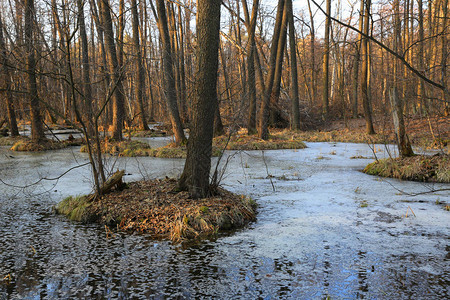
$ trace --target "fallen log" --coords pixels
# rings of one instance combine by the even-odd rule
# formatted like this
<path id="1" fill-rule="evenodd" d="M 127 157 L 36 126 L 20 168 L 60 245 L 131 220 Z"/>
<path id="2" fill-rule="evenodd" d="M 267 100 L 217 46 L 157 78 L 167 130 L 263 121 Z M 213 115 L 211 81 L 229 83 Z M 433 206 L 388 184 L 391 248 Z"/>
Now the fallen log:
<path id="1" fill-rule="evenodd" d="M 103 194 L 109 193 L 113 187 L 116 187 L 121 188 L 124 184 L 122 180 L 122 178 L 124 175 L 124 170 L 119 170 L 114 173 L 114 174 L 110 176 L 102 186 L 100 189 L 100 193 Z"/>
<path id="2" fill-rule="evenodd" d="M 124 170 L 118 170 L 107 179 L 100 188 L 99 194 L 101 195 L 109 193 L 114 187 L 121 189 L 125 185 L 122 180 L 122 178 L 124 175 Z M 98 195 L 97 193 L 90 195 L 88 199 L 88 202 L 95 200 Z"/>

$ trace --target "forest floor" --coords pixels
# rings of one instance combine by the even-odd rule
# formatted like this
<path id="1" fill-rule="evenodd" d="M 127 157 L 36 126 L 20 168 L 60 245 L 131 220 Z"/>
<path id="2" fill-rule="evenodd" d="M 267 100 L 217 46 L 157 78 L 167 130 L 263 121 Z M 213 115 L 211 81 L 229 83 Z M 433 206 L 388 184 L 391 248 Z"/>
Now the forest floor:
<path id="1" fill-rule="evenodd" d="M 177 180 L 167 178 L 162 180 L 156 179 L 129 183 L 125 189 L 119 189 L 91 201 L 85 196 L 67 198 L 57 205 L 56 211 L 67 216 L 73 220 L 85 222 L 97 222 L 104 225 L 126 231 L 150 233 L 154 238 L 162 238 L 174 241 L 193 240 L 214 235 L 221 231 L 225 231 L 239 228 L 256 219 L 256 206 L 254 201 L 247 197 L 240 196 L 222 189 L 218 190 L 217 195 L 210 197 L 193 201 L 186 192 L 175 192 Z"/>
<path id="2" fill-rule="evenodd" d="M 314 130 L 294 131 L 287 129 L 270 128 L 270 140 L 262 140 L 256 135 L 247 135 L 245 127 L 231 134 L 226 134 L 213 139 L 213 156 L 218 156 L 224 150 L 265 150 L 288 149 L 302 149 L 306 147 L 303 142 L 337 142 L 379 144 L 394 144 L 396 140 L 392 124 L 388 118 L 379 116 L 374 118 L 374 125 L 376 134 L 368 135 L 365 129 L 365 120 L 362 118 L 324 122 Z M 413 146 L 426 150 L 433 149 L 438 149 L 448 152 L 450 143 L 450 121 L 448 117 L 417 118 L 406 118 L 406 125 L 408 136 Z M 166 158 L 186 158 L 186 145 L 177 146 L 173 143 L 157 148 L 152 148 L 146 143 L 129 139 L 121 142 L 112 142 L 107 140 L 102 143 L 103 152 L 121 156 L 148 156 Z M 145 131 L 141 132 L 133 132 L 128 136 L 151 137 L 155 134 L 162 134 L 152 131 Z M 83 147 L 80 151 L 86 151 Z"/>
<path id="3" fill-rule="evenodd" d="M 389 117 L 377 116 L 374 119 L 375 135 L 367 135 L 365 127 L 365 119 L 361 118 L 342 120 L 337 120 L 321 124 L 316 130 L 306 131 L 299 132 L 296 137 L 305 141 L 316 142 L 343 142 L 377 144 L 395 144 L 396 140 L 392 122 Z M 405 123 L 407 134 L 412 145 L 424 149 L 449 149 L 450 139 L 450 117 L 433 117 L 427 118 L 413 117 L 405 118 Z"/>

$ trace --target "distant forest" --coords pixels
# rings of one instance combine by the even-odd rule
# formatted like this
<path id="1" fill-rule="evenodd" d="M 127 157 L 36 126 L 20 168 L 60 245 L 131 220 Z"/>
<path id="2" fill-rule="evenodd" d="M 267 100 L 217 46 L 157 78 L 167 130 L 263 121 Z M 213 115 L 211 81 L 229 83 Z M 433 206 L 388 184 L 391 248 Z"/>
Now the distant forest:
<path id="1" fill-rule="evenodd" d="M 250 134 L 258 132 L 261 138 L 267 138 L 269 127 L 307 128 L 319 120 L 365 116 L 368 134 L 373 132 L 372 115 L 390 112 L 390 94 L 396 94 L 405 115 L 449 115 L 448 74 L 449 32 L 448 0 L 418 1 L 408 0 L 345 2 L 329 0 L 325 3 L 308 0 L 303 9 L 292 8 L 292 0 L 281 0 L 269 3 L 225 0 L 221 6 L 221 19 L 217 92 L 218 107 L 215 113 L 216 130 L 220 133 L 222 125 L 247 127 Z M 98 128 L 111 130 L 115 139 L 121 139 L 124 126 L 148 129 L 148 122 L 161 121 L 170 123 L 177 138 L 182 139 L 182 128 L 189 128 L 196 77 L 196 48 L 203 38 L 196 33 L 196 2 L 190 0 L 170 1 L 154 0 L 0 0 L 0 121 L 8 122 L 12 135 L 18 134 L 16 121 L 32 122 L 34 138 L 39 139 L 44 124 L 77 122 L 84 118 L 93 128 L 96 118 Z"/>

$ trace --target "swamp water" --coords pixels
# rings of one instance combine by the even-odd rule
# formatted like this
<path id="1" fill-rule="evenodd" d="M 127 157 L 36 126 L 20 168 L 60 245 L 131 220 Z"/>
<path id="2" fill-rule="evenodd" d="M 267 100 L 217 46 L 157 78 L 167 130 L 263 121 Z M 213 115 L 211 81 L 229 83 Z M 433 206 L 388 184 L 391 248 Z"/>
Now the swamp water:
<path id="1" fill-rule="evenodd" d="M 224 187 L 235 192 L 252 196 L 259 204 L 257 221 L 235 233 L 191 246 L 174 245 L 169 242 L 152 240 L 146 235 L 121 233 L 107 234 L 103 226 L 73 223 L 51 212 L 51 207 L 67 196 L 88 193 L 92 187 L 88 167 L 73 169 L 57 181 L 42 180 L 40 184 L 21 190 L 0 183 L 0 278 L 0 299 L 145 299 L 149 298 L 298 299 L 351 299 L 445 299 L 450 297 L 450 273 L 449 212 L 435 202 L 450 202 L 449 191 L 415 196 L 401 195 L 397 189 L 413 193 L 450 187 L 442 184 L 427 185 L 390 179 L 381 179 L 361 173 L 361 169 L 373 159 L 351 157 L 373 157 L 372 151 L 364 144 L 307 143 L 309 148 L 301 150 L 252 151 L 236 153 L 228 165 L 223 181 Z M 0 179 L 12 185 L 25 185 L 44 177 L 53 178 L 78 165 L 87 162 L 87 156 L 78 152 L 79 147 L 33 154 L 12 152 L 0 146 Z M 177 176 L 182 170 L 183 160 L 148 158 L 110 158 L 109 167 L 126 168 L 126 181 L 138 180 L 145 177 Z M 387 155 L 384 146 L 376 146 L 378 158 Z"/>

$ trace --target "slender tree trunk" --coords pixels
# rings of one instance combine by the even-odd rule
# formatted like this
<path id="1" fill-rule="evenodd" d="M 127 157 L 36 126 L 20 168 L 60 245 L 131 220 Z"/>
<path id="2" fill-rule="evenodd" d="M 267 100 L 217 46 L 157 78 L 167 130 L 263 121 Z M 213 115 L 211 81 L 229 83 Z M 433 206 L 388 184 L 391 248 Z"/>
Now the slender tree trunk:
<path id="1" fill-rule="evenodd" d="M 178 20 L 179 40 L 180 38 L 179 45 L 179 62 L 180 70 L 179 68 L 180 76 L 180 110 L 181 116 L 185 123 L 189 123 L 189 120 L 186 100 L 187 102 L 186 82 L 185 59 L 185 48 L 183 27 L 182 12 L 181 7 L 179 7 L 178 12 Z"/>
<path id="2" fill-rule="evenodd" d="M 257 14 L 259 6 L 259 0 L 253 0 L 252 14 L 250 18 L 249 14 L 246 0 L 242 0 L 244 12 L 246 19 L 247 29 L 249 37 L 248 45 L 247 50 L 248 54 L 247 61 L 247 71 L 248 73 L 247 80 L 249 100 L 249 106 L 248 119 L 247 130 L 249 135 L 257 133 L 256 126 L 256 90 L 255 67 L 255 59 L 256 45 L 255 36 L 256 22 Z"/>
<path id="3" fill-rule="evenodd" d="M 104 38 L 103 22 L 101 16 L 98 12 L 96 4 L 94 0 L 90 0 L 90 4 L 92 13 L 92 17 L 96 25 L 97 35 L 98 41 L 100 45 L 101 55 L 101 59 L 102 63 L 100 65 L 101 74 L 104 75 L 104 94 L 107 95 L 108 93 L 108 89 L 111 83 L 110 73 L 106 70 L 108 69 L 107 56 Z M 110 106 L 113 106 L 109 103 L 105 108 L 104 119 L 104 123 L 105 127 L 110 124 L 108 120 L 112 120 L 112 116 L 110 112 Z M 101 1 L 102 0 L 98 1 L 99 10 L 101 10 Z"/>
<path id="4" fill-rule="evenodd" d="M 3 35 L 3 26 L 2 17 L 0 13 L 0 62 L 2 66 L 1 72 L 3 73 L 1 77 L 4 79 L 0 81 L 1 85 L 0 88 L 4 88 L 6 90 L 5 95 L 7 112 L 9 128 L 12 136 L 14 137 L 19 135 L 16 118 L 12 95 L 11 88 L 11 79 L 9 70 L 7 49 Z"/>
<path id="5" fill-rule="evenodd" d="M 192 127 L 188 143 L 186 161 L 183 173 L 179 181 L 180 188 L 188 190 L 191 197 L 195 199 L 206 197 L 210 194 L 210 184 L 209 180 L 211 165 L 211 161 L 213 130 L 214 115 L 217 105 L 217 92 L 216 88 L 217 80 L 220 19 L 220 11 L 221 1 L 217 0 L 198 0 L 197 13 L 197 36 L 198 40 L 197 53 L 197 79 L 195 92 L 195 96 L 193 102 Z"/>
<path id="6" fill-rule="evenodd" d="M 119 13 L 118 18 L 117 39 L 117 46 L 116 44 L 117 51 L 118 63 L 120 68 L 123 66 L 124 62 L 124 34 L 125 24 L 124 20 L 125 12 L 125 5 L 124 0 L 119 0 Z"/>
<path id="7" fill-rule="evenodd" d="M 370 103 L 369 80 L 369 74 L 370 70 L 369 65 L 369 59 L 368 38 L 363 37 L 361 45 L 361 51 L 363 59 L 361 79 L 361 83 L 362 97 L 364 111 L 366 123 L 366 130 L 367 134 L 376 134 L 373 126 L 371 106 Z M 363 32 L 364 32 L 366 36 L 369 34 L 369 17 L 371 4 L 371 0 L 366 0 L 365 3 Z"/>
<path id="8" fill-rule="evenodd" d="M 403 104 L 398 94 L 398 77 L 400 72 L 399 63 L 396 59 L 394 62 L 393 79 L 393 85 L 389 95 L 395 132 L 396 136 L 399 153 L 401 157 L 406 157 L 414 155 L 411 145 L 407 136 L 404 123 L 403 112 Z M 400 41 L 400 33 L 401 31 L 398 13 L 399 13 L 399 0 L 394 0 L 394 13 L 396 14 L 395 18 L 394 27 L 394 51 L 398 52 Z"/>
<path id="9" fill-rule="evenodd" d="M 142 130 L 149 130 L 147 122 L 144 104 L 145 90 L 145 72 L 142 61 L 142 55 L 140 42 L 139 31 L 139 17 L 138 13 L 136 0 L 131 0 L 132 25 L 133 33 L 133 39 L 134 53 L 136 57 L 137 73 L 137 83 L 134 85 L 135 89 L 135 96 L 136 94 L 139 110 L 139 125 Z"/>
<path id="10" fill-rule="evenodd" d="M 274 33 L 272 39 L 272 43 L 270 51 L 269 66 L 269 73 L 265 84 L 266 88 L 264 92 L 263 99 L 261 104 L 259 122 L 258 134 L 261 139 L 267 140 L 269 137 L 268 125 L 269 121 L 269 113 L 270 99 L 274 81 L 276 62 L 278 45 L 278 41 L 281 33 L 282 19 L 284 7 L 284 0 L 278 0 L 278 6 L 275 26 L 274 29 Z"/>
<path id="11" fill-rule="evenodd" d="M 396 136 L 399 153 L 401 157 L 409 157 L 414 155 L 411 145 L 407 136 L 404 124 L 403 111 L 403 106 L 398 96 L 397 86 L 396 88 L 395 84 L 391 91 L 390 95 L 390 99 L 395 132 Z"/>
<path id="12" fill-rule="evenodd" d="M 164 74 L 164 80 L 166 92 L 166 99 L 169 110 L 169 113 L 175 138 L 177 144 L 183 143 L 186 139 L 184 134 L 179 112 L 176 95 L 175 79 L 173 69 L 173 53 L 170 44 L 170 39 L 165 6 L 164 4 L 164 0 L 156 0 L 156 4 L 158 17 L 157 23 L 160 34 L 162 51 L 162 55 Z"/>
<path id="13" fill-rule="evenodd" d="M 25 0 L 25 26 L 26 58 L 26 66 L 28 89 L 28 97 L 30 106 L 31 130 L 31 138 L 34 143 L 39 143 L 45 138 L 39 102 L 37 85 L 36 74 L 35 47 L 34 32 L 34 17 L 35 11 L 34 4 L 34 0 Z"/>
<path id="14" fill-rule="evenodd" d="M 276 59 L 275 71 L 274 84 L 271 95 L 270 100 L 271 105 L 270 114 L 270 124 L 276 127 L 283 124 L 283 119 L 280 112 L 278 108 L 278 103 L 280 95 L 281 89 L 282 70 L 283 66 L 283 60 L 286 47 L 287 33 L 288 15 L 286 5 L 287 7 L 287 0 L 285 0 L 283 14 L 281 29 L 280 37 L 278 41 L 278 45 Z"/>
<path id="15" fill-rule="evenodd" d="M 292 117 L 291 128 L 295 130 L 300 129 L 300 119 L 299 106 L 298 85 L 297 62 L 296 47 L 297 47 L 295 35 L 295 30 L 292 5 L 292 0 L 286 0 L 287 5 L 287 9 L 289 28 L 289 42 L 291 65 L 291 105 Z"/>
<path id="16" fill-rule="evenodd" d="M 65 38 L 64 27 L 66 26 L 65 19 L 61 22 L 57 6 L 56 0 L 51 0 L 53 20 L 54 21 L 57 31 L 59 35 L 59 40 L 61 49 L 65 49 L 65 45 L 66 43 Z M 71 119 L 70 112 L 70 99 L 71 99 L 69 87 L 64 80 L 60 80 L 60 85 L 61 93 L 63 100 L 64 122 L 67 123 L 67 121 Z M 59 66 L 60 70 L 59 71 L 63 76 L 67 76 L 68 72 L 67 59 L 64 57 L 68 54 L 63 50 L 61 54 L 62 56 L 60 60 Z M 63 6 L 63 11 L 67 7 Z"/>
<path id="17" fill-rule="evenodd" d="M 424 42 L 425 44 L 424 37 L 424 26 L 423 21 L 424 23 L 423 14 L 423 5 L 422 0 L 418 0 L 418 8 L 419 30 L 419 34 L 418 57 L 419 63 L 418 61 L 420 71 L 424 73 Z M 426 94 L 424 81 L 421 79 L 419 79 L 418 94 L 419 101 L 423 106 L 426 102 Z"/>
<path id="18" fill-rule="evenodd" d="M 328 116 L 329 110 L 329 62 L 330 42 L 331 12 L 331 0 L 326 0 L 326 13 L 327 15 L 325 23 L 324 51 L 323 56 L 323 79 L 322 86 L 323 84 L 322 99 L 322 113 L 324 120 Z"/>
<path id="19" fill-rule="evenodd" d="M 114 91 L 113 104 L 113 140 L 123 140 L 122 133 L 124 117 L 124 91 L 123 87 L 121 69 L 118 61 L 111 18 L 109 0 L 98 0 L 100 12 L 101 11 L 106 50 L 108 54 L 108 60 L 109 68 L 112 73 L 113 84 L 117 86 Z"/>
<path id="20" fill-rule="evenodd" d="M 441 52 L 441 66 L 442 64 L 441 73 L 441 83 L 445 88 L 442 92 L 445 103 L 445 108 L 444 112 L 445 116 L 449 116 L 450 114 L 449 95 L 449 91 L 447 85 L 448 80 L 447 73 L 448 46 L 448 37 L 449 33 L 448 22 L 448 12 L 449 0 L 442 0 L 443 14 L 443 19 L 442 23 L 443 33 L 441 36 L 441 41 L 442 45 Z"/>
<path id="21" fill-rule="evenodd" d="M 310 40 L 311 62 L 311 100 L 310 105 L 313 105 L 313 101 L 315 101 L 317 93 L 317 75 L 315 63 L 315 33 L 314 20 L 310 2 L 310 0 L 307 1 L 308 5 L 308 9 L 310 18 L 310 36 L 311 42 Z"/>
<path id="22" fill-rule="evenodd" d="M 84 101 L 84 106 L 87 113 L 87 122 L 88 133 L 93 136 L 94 132 L 93 108 L 93 101 L 90 74 L 89 53 L 84 14 L 84 2 L 81 0 L 77 0 L 78 12 L 79 27 L 81 40 L 82 52 L 82 69 Z"/>
<path id="23" fill-rule="evenodd" d="M 359 49 L 356 49 L 355 55 L 353 63 L 353 71 L 352 76 L 353 74 L 352 83 L 352 114 L 353 118 L 357 118 L 358 114 L 358 97 L 359 67 L 359 59 L 360 61 Z M 363 1 L 365 0 L 360 0 Z"/>

